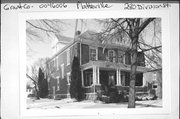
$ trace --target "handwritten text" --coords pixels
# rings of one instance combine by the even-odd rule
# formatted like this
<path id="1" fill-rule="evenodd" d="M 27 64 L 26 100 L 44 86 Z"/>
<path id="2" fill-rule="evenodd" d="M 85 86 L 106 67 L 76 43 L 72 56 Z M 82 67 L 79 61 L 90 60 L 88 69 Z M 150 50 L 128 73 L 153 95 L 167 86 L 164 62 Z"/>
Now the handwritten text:
<path id="1" fill-rule="evenodd" d="M 77 9 L 97 9 L 104 8 L 108 8 L 113 7 L 108 4 L 106 3 L 101 2 L 103 3 L 93 3 L 95 4 L 89 3 L 83 3 L 78 1 L 77 4 Z"/>
<path id="2" fill-rule="evenodd" d="M 124 9 L 127 10 L 149 10 L 154 9 L 165 8 L 169 8 L 170 6 L 170 4 L 169 3 L 155 4 L 142 4 L 144 3 L 140 4 L 130 3 L 125 3 L 124 6 L 125 6 Z"/>
<path id="3" fill-rule="evenodd" d="M 43 3 L 45 4 L 41 4 L 40 3 L 39 8 L 67 8 L 67 4 L 65 3 Z"/>
<path id="4" fill-rule="evenodd" d="M 3 9 L 6 10 L 18 10 L 29 9 L 33 7 L 34 6 L 31 6 L 25 3 L 18 3 L 17 5 L 7 4 L 4 5 Z"/>

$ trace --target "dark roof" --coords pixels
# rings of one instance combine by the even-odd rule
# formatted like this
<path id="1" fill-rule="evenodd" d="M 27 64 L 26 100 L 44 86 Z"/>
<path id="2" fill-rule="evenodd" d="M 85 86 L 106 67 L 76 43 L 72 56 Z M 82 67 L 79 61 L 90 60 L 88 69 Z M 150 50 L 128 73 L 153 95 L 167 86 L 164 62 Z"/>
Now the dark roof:
<path id="1" fill-rule="evenodd" d="M 80 38 L 84 40 L 89 40 L 95 42 L 100 43 L 100 37 L 99 33 L 98 33 L 94 31 L 88 30 L 78 36 L 78 38 Z"/>
<path id="2" fill-rule="evenodd" d="M 108 34 L 104 36 L 102 36 L 102 33 L 98 33 L 94 31 L 86 30 L 88 31 L 86 31 L 78 36 L 78 38 L 84 39 L 82 40 L 85 41 L 90 41 L 90 42 L 103 44 L 106 43 L 104 44 L 109 44 L 114 45 L 112 44 L 121 45 L 127 45 L 128 47 L 129 43 L 128 43 L 129 41 L 127 37 L 123 37 L 123 39 L 124 39 L 123 41 L 121 37 L 123 36 L 119 36 L 121 35 L 117 33 L 112 34 Z"/>
<path id="3" fill-rule="evenodd" d="M 58 41 L 59 42 L 67 44 L 73 42 L 73 38 L 61 35 L 62 34 L 56 33 L 55 36 L 57 37 Z"/>

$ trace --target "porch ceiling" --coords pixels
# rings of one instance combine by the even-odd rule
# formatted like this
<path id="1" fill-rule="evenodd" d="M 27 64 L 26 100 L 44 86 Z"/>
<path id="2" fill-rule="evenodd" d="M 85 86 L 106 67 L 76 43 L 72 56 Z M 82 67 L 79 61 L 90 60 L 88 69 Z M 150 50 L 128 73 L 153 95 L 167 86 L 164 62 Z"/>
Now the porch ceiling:
<path id="1" fill-rule="evenodd" d="M 96 66 L 100 68 L 107 69 L 116 69 L 114 70 L 118 69 L 126 71 L 130 71 L 131 69 L 131 65 L 121 64 L 123 63 L 117 63 L 105 61 L 91 61 L 87 63 L 82 65 L 81 68 L 83 70 L 85 70 L 94 67 L 92 66 Z M 145 67 L 139 66 L 137 66 L 137 72 L 146 72 L 152 70 L 150 69 Z"/>

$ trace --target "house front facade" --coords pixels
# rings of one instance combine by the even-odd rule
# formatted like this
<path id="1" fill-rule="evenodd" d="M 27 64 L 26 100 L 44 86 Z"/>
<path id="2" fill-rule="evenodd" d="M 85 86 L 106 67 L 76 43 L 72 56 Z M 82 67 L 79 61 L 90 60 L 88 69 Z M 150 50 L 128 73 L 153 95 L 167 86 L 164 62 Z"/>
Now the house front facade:
<path id="1" fill-rule="evenodd" d="M 76 56 L 79 60 L 81 69 L 82 85 L 87 99 L 94 100 L 97 98 L 97 92 L 101 90 L 108 91 L 110 86 L 114 86 L 119 92 L 124 91 L 128 92 L 129 88 L 129 84 L 131 65 L 131 57 L 129 52 L 128 54 L 128 47 L 120 43 L 118 44 L 115 39 L 112 39 L 116 42 L 104 45 L 99 39 L 100 38 L 91 31 L 87 31 L 83 33 L 76 36 L 75 40 L 70 43 L 62 49 L 55 54 L 47 63 L 48 84 L 49 90 L 49 95 L 54 98 L 60 99 L 70 97 L 69 88 L 70 90 L 71 74 L 71 67 L 73 59 Z M 147 73 L 150 69 L 145 67 L 145 60 L 143 52 L 138 52 L 138 62 L 136 80 L 135 85 L 136 83 L 136 92 L 147 92 L 147 87 L 146 74 L 151 75 L 151 73 Z"/>

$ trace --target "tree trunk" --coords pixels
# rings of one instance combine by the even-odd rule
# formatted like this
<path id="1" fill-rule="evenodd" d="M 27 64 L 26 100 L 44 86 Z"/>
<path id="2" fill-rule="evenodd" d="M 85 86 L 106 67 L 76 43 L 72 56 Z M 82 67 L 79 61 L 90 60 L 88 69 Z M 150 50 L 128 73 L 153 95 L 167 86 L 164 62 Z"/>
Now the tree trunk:
<path id="1" fill-rule="evenodd" d="M 135 108 L 135 94 L 136 96 L 135 91 L 135 82 L 136 76 L 137 62 L 137 48 L 138 36 L 134 37 L 132 37 L 132 44 L 131 59 L 131 69 L 130 78 L 129 91 L 129 95 L 128 108 Z"/>
<path id="2" fill-rule="evenodd" d="M 36 99 L 40 99 L 39 92 L 37 88 L 37 84 L 35 84 L 36 97 Z"/>

